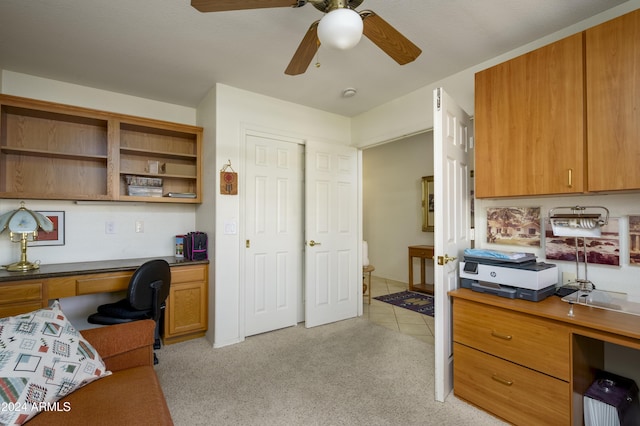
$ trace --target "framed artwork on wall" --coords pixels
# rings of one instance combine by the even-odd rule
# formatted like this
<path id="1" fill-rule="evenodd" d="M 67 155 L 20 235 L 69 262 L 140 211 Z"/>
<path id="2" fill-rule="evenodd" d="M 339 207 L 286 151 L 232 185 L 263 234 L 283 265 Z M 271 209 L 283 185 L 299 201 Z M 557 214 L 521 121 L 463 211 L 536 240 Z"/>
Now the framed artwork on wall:
<path id="1" fill-rule="evenodd" d="M 487 243 L 521 246 L 541 247 L 541 232 L 540 207 L 489 207 L 487 210 Z"/>
<path id="2" fill-rule="evenodd" d="M 27 244 L 30 246 L 57 246 L 65 244 L 65 219 L 64 221 L 65 211 L 38 211 L 42 214 L 47 217 L 54 223 L 54 229 L 50 232 L 46 232 L 42 230 L 38 230 L 38 235 L 36 240 Z"/>
<path id="3" fill-rule="evenodd" d="M 434 176 L 427 176 L 422 178 L 422 232 L 434 232 Z"/>

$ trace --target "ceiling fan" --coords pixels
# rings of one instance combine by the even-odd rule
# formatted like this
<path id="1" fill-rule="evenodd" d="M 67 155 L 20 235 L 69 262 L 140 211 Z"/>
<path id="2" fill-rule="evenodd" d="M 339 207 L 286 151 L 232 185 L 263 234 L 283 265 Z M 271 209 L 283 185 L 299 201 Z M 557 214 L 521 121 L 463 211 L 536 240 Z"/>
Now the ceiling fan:
<path id="1" fill-rule="evenodd" d="M 365 0 L 191 0 L 191 6 L 201 12 L 213 12 L 283 7 L 299 8 L 309 3 L 326 15 L 318 21 L 313 22 L 303 38 L 285 72 L 289 75 L 299 75 L 306 71 L 322 42 L 338 48 L 345 49 L 355 46 L 363 34 L 399 64 L 403 65 L 413 61 L 421 54 L 421 49 L 409 40 L 388 23 L 375 13 L 369 10 L 358 12 L 354 10 Z M 332 35 L 343 39 L 334 42 Z"/>

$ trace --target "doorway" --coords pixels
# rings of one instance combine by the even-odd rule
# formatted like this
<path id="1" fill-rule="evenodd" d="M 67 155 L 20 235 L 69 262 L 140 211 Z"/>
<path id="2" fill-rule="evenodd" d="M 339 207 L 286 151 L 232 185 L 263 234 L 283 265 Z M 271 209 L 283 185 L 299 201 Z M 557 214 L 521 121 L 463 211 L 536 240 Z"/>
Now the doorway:
<path id="1" fill-rule="evenodd" d="M 422 211 L 421 184 L 423 176 L 433 175 L 433 131 L 426 131 L 421 133 L 363 150 L 363 235 L 368 244 L 368 255 L 370 263 L 376 267 L 374 274 L 391 280 L 408 283 L 408 245 L 433 245 L 433 232 L 422 232 Z M 427 264 L 427 281 L 433 284 L 433 267 Z"/>
<path id="2" fill-rule="evenodd" d="M 433 131 L 425 131 L 363 150 L 363 234 L 368 246 L 368 257 L 370 262 L 376 268 L 372 275 L 372 297 L 407 290 L 408 274 L 408 245 L 433 245 L 433 232 L 422 232 L 421 182 L 423 176 L 433 175 Z M 369 320 L 385 327 L 433 344 L 433 318 L 372 299 L 371 305 L 367 304 L 368 299 L 365 295 L 363 305 L 363 316 Z M 433 283 L 433 266 L 427 265 L 427 281 Z M 413 274 L 419 276 L 418 262 Z"/>

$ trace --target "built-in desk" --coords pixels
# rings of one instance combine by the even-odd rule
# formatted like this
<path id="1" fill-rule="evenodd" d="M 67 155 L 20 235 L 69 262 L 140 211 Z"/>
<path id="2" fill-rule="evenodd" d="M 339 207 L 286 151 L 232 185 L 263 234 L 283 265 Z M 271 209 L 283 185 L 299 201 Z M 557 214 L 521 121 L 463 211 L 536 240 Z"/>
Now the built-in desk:
<path id="1" fill-rule="evenodd" d="M 583 425 L 583 395 L 594 380 L 596 371 L 605 369 L 605 345 L 638 352 L 640 358 L 640 316 L 574 304 L 574 316 L 568 316 L 570 305 L 554 295 L 540 302 L 503 298 L 462 288 L 449 293 L 453 300 L 453 320 L 454 394 L 514 424 L 538 424 Z"/>
<path id="2" fill-rule="evenodd" d="M 16 315 L 48 306 L 50 300 L 98 293 L 123 291 L 127 289 L 130 277 L 139 265 L 153 258 L 137 258 L 87 262 L 41 265 L 39 269 L 26 272 L 11 272 L 0 269 L 0 317 Z M 203 336 L 207 329 L 208 303 L 208 261 L 188 261 L 172 257 L 160 257 L 170 263 L 172 280 L 164 314 L 163 340 L 166 344 Z"/>

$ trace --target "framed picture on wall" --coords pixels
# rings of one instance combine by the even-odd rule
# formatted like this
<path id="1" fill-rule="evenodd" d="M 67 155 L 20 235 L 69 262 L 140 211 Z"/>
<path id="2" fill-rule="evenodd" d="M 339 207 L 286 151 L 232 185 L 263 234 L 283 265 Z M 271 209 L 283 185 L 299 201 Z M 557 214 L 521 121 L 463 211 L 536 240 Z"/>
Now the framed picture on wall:
<path id="1" fill-rule="evenodd" d="M 422 231 L 427 232 L 434 232 L 434 176 L 427 176 L 422 178 Z"/>
<path id="2" fill-rule="evenodd" d="M 28 243 L 29 246 L 57 246 L 65 244 L 65 228 L 64 211 L 38 211 L 42 214 L 47 217 L 53 222 L 54 228 L 51 232 L 46 232 L 41 229 L 38 231 L 37 240 Z"/>

